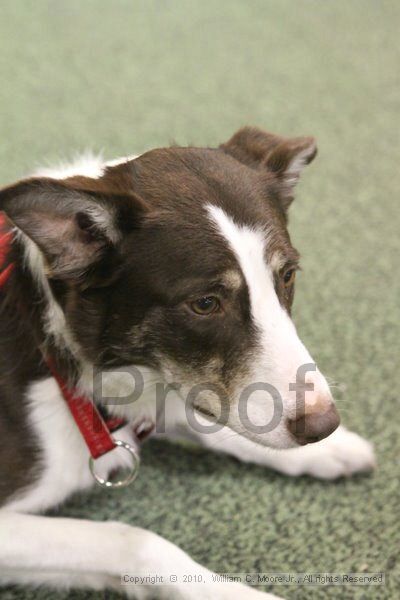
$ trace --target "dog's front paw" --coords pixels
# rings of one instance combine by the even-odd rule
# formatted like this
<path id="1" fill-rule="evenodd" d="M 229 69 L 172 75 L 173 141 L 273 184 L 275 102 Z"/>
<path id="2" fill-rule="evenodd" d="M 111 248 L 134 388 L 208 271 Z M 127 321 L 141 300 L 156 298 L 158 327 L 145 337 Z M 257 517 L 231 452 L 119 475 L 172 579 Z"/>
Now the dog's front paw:
<path id="1" fill-rule="evenodd" d="M 340 477 L 352 475 L 356 473 L 371 471 L 377 465 L 372 444 L 357 434 L 340 426 L 334 433 L 320 442 L 314 443 L 295 450 L 290 450 L 291 456 L 287 468 L 287 473 L 293 475 L 310 475 L 318 478 L 332 480 Z"/>

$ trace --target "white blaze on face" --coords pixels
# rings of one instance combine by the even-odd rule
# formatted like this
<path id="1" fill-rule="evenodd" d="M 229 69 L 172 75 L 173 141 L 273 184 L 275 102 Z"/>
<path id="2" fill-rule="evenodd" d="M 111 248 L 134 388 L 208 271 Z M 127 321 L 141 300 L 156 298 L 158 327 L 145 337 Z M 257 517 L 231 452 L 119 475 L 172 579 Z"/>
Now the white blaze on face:
<path id="1" fill-rule="evenodd" d="M 267 445 L 278 447 L 286 447 L 291 444 L 285 422 L 288 417 L 295 418 L 296 402 L 296 392 L 290 390 L 289 385 L 296 383 L 296 372 L 301 365 L 315 363 L 298 336 L 292 320 L 281 304 L 275 290 L 272 268 L 266 262 L 266 245 L 268 241 L 268 232 L 237 224 L 221 208 L 210 205 L 208 211 L 211 218 L 221 235 L 225 238 L 236 257 L 248 287 L 252 319 L 259 332 L 260 337 L 258 356 L 251 358 L 251 376 L 236 393 L 236 401 L 245 387 L 254 384 L 266 384 L 274 386 L 282 400 L 282 416 L 272 431 L 265 433 L 250 432 L 249 436 Z M 275 414 L 271 394 L 258 388 L 249 397 L 247 403 L 247 414 L 251 423 L 262 426 L 267 424 Z M 328 384 L 318 370 L 307 372 L 305 380 L 314 385 L 313 391 L 307 391 L 305 395 L 306 406 L 314 403 L 321 397 L 326 398 L 326 402 L 331 401 Z M 243 419 L 238 415 L 232 414 L 231 426 L 243 433 Z"/>

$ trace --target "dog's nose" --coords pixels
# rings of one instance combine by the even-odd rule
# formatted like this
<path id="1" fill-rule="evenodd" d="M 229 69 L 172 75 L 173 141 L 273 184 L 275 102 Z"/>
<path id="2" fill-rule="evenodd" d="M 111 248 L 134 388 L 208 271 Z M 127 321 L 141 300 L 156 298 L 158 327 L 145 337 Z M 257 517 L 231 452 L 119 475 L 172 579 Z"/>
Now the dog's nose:
<path id="1" fill-rule="evenodd" d="M 303 445 L 320 441 L 335 431 L 340 422 L 340 417 L 333 402 L 326 403 L 322 402 L 316 402 L 313 410 L 306 406 L 304 411 L 295 418 L 288 421 L 288 428 L 296 440 L 298 444 Z M 322 404 L 323 409 L 319 408 Z"/>

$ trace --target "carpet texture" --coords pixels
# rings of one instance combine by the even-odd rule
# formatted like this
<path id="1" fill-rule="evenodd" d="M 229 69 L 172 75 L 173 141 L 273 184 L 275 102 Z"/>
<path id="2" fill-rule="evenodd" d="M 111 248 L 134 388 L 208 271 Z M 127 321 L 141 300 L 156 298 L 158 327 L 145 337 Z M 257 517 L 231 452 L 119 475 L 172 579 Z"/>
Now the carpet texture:
<path id="1" fill-rule="evenodd" d="M 399 2 L 394 1 L 250 0 L 188 1 L 86 0 L 23 1 L 2 0 L 0 24 L 0 183 L 7 183 L 39 166 L 89 148 L 102 151 L 109 158 L 171 143 L 215 145 L 226 140 L 242 124 L 253 124 L 288 135 L 314 134 L 321 150 L 315 163 L 306 171 L 291 213 L 291 234 L 303 257 L 294 313 L 299 332 L 323 371 L 336 383 L 335 392 L 344 423 L 375 443 L 379 466 L 374 474 L 328 484 L 307 478 L 293 479 L 194 448 L 151 442 L 144 449 L 141 476 L 129 490 L 107 493 L 97 489 L 90 495 L 72 498 L 59 512 L 64 516 L 117 519 L 152 529 L 185 548 L 192 556 L 214 570 L 226 572 L 336 572 L 385 571 L 385 587 L 277 587 L 269 589 L 288 599 L 395 599 L 400 597 L 399 393 L 396 380 L 400 353 L 399 302 L 400 295 L 398 162 L 400 157 Z M 2 600 L 45 599 L 65 600 L 72 594 L 12 587 L 0 592 Z M 103 597 L 103 593 L 81 592 L 71 595 L 79 600 Z"/>

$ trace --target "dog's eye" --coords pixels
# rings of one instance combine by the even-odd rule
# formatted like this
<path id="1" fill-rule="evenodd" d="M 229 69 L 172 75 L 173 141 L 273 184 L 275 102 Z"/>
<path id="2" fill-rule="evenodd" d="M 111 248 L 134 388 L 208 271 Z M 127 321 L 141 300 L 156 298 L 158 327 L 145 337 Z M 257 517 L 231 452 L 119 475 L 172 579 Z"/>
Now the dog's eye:
<path id="1" fill-rule="evenodd" d="M 217 297 L 213 296 L 205 296 L 194 301 L 190 303 L 190 307 L 196 314 L 201 315 L 209 315 L 217 311 L 220 307 L 220 303 Z"/>
<path id="2" fill-rule="evenodd" d="M 295 279 L 296 273 L 296 269 L 294 268 L 290 268 L 283 273 L 283 280 L 285 287 L 288 287 L 293 284 Z"/>

